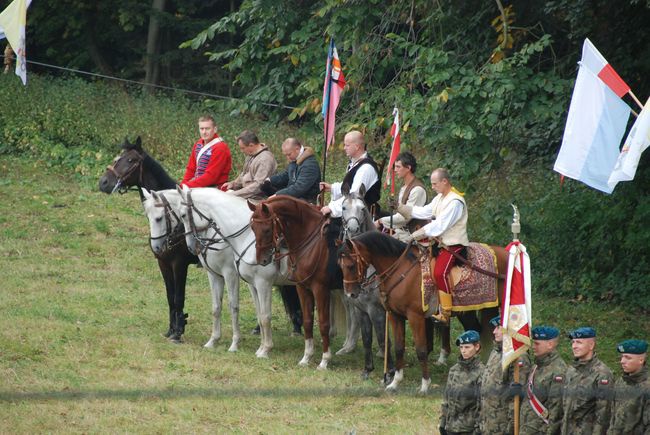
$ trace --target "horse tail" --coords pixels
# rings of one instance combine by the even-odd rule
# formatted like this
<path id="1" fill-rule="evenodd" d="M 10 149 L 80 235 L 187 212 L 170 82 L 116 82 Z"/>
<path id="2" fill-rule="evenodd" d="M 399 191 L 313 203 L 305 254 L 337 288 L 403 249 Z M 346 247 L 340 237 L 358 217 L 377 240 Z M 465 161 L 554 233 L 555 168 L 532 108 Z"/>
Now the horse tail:
<path id="1" fill-rule="evenodd" d="M 330 309 L 330 337 L 335 337 L 339 330 L 346 331 L 346 310 L 342 298 L 345 297 L 342 290 L 335 290 L 331 292 Z"/>

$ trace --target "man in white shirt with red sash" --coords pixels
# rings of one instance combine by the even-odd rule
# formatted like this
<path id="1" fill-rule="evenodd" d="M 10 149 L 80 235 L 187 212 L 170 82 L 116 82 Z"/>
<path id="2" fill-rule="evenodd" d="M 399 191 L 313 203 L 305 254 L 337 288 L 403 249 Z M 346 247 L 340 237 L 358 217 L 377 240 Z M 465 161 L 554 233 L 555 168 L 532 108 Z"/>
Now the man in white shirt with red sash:
<path id="1" fill-rule="evenodd" d="M 198 123 L 200 135 L 200 139 L 194 144 L 181 185 L 185 185 L 191 188 L 198 187 L 216 187 L 218 188 L 228 180 L 228 176 L 231 169 L 232 161 L 231 154 L 228 146 L 217 134 L 217 128 L 213 117 L 208 115 L 200 117 Z"/>
<path id="2" fill-rule="evenodd" d="M 443 168 L 438 168 L 433 171 L 430 178 L 433 190 L 438 193 L 431 203 L 420 207 L 400 204 L 396 210 L 406 218 L 434 219 L 428 224 L 411 234 L 411 240 L 417 240 L 436 237 L 440 242 L 440 250 L 435 262 L 434 277 L 439 293 L 440 312 L 432 317 L 442 322 L 448 323 L 452 307 L 452 299 L 451 290 L 448 280 L 449 273 L 456 262 L 456 259 L 452 252 L 457 254 L 465 247 L 469 245 L 467 230 L 468 211 L 463 195 L 454 188 L 451 182 L 449 172 Z"/>

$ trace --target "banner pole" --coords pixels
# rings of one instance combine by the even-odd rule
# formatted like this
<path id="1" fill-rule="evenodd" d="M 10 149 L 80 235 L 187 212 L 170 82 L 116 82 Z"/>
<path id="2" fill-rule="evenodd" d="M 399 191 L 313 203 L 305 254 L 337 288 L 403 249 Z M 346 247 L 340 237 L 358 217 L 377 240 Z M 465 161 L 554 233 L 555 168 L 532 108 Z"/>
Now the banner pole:
<path id="1" fill-rule="evenodd" d="M 519 435 L 519 420 L 520 400 L 520 396 L 515 394 L 514 401 L 514 435 Z M 518 361 L 514 361 L 514 382 L 518 384 L 520 376 L 519 370 L 519 366 Z"/>

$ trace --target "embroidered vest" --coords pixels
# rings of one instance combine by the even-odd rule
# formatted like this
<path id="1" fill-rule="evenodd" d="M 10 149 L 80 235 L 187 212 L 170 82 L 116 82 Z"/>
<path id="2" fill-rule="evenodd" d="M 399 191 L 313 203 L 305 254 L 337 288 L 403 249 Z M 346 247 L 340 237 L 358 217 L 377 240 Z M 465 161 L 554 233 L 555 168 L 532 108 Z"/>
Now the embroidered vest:
<path id="1" fill-rule="evenodd" d="M 463 206 L 463 211 L 460 219 L 443 233 L 440 237 L 443 243 L 449 246 L 454 245 L 459 245 L 468 246 L 469 242 L 467 234 L 467 223 L 468 215 L 466 203 L 463 197 L 451 191 L 444 198 L 441 193 L 437 195 L 432 202 L 433 217 L 439 216 L 448 205 L 453 201 L 458 200 L 462 202 Z"/>

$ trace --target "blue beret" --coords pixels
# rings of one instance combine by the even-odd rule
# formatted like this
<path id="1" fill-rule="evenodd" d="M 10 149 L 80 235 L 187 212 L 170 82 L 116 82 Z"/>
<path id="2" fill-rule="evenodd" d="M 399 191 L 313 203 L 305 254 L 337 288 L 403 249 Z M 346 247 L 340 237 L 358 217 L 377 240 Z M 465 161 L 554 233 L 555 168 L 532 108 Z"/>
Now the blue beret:
<path id="1" fill-rule="evenodd" d="M 494 327 L 495 327 L 499 326 L 501 322 L 501 318 L 500 315 L 498 315 L 489 320 L 490 325 Z"/>
<path id="2" fill-rule="evenodd" d="M 642 354 L 646 353 L 648 348 L 648 343 L 643 340 L 634 339 L 630 339 L 632 340 L 627 340 L 622 342 L 617 345 L 617 351 L 620 353 L 638 354 Z"/>
<path id="3" fill-rule="evenodd" d="M 596 331 L 594 328 L 590 327 L 580 327 L 568 333 L 569 338 L 573 339 L 590 338 L 595 338 L 596 336 Z"/>
<path id="4" fill-rule="evenodd" d="M 459 336 L 456 340 L 456 345 L 459 346 L 462 344 L 469 344 L 478 343 L 480 340 L 480 336 L 478 332 L 474 330 L 468 330 Z"/>
<path id="5" fill-rule="evenodd" d="M 539 326 L 532 329 L 532 336 L 533 340 L 550 340 L 556 338 L 559 334 L 559 330 L 552 326 Z"/>

